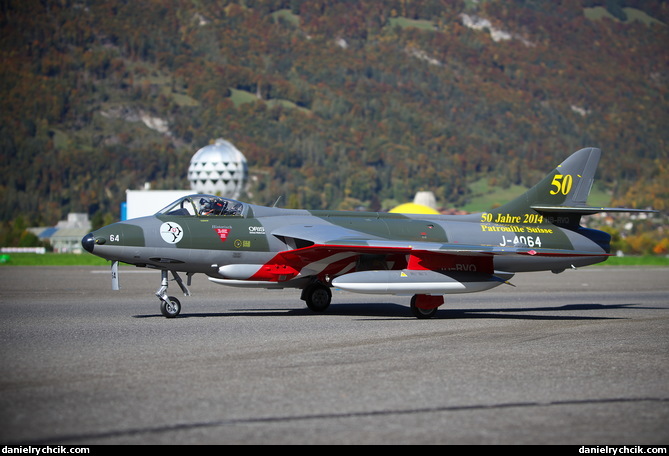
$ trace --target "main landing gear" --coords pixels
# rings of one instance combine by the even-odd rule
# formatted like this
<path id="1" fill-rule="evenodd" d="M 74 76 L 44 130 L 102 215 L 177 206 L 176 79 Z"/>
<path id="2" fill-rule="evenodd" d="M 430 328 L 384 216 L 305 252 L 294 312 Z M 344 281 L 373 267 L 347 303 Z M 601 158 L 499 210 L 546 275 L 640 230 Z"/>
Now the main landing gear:
<path id="1" fill-rule="evenodd" d="M 309 309 L 315 312 L 322 313 L 328 308 L 331 302 L 332 295 L 330 289 L 325 285 L 320 282 L 314 282 L 302 290 L 301 299 L 305 301 Z"/>
<path id="2" fill-rule="evenodd" d="M 438 307 L 444 303 L 444 299 L 443 296 L 419 295 L 414 295 L 411 299 L 410 307 L 413 314 L 417 319 L 430 319 L 437 313 Z"/>
<path id="3" fill-rule="evenodd" d="M 168 318 L 173 318 L 179 315 L 181 308 L 181 303 L 176 297 L 167 295 L 168 281 L 168 270 L 161 270 L 161 287 L 156 291 L 155 295 L 159 298 L 161 313 Z M 171 271 L 172 275 L 184 294 L 186 296 L 190 296 L 190 292 L 176 271 Z M 190 285 L 190 281 L 192 274 L 188 274 L 188 285 Z"/>

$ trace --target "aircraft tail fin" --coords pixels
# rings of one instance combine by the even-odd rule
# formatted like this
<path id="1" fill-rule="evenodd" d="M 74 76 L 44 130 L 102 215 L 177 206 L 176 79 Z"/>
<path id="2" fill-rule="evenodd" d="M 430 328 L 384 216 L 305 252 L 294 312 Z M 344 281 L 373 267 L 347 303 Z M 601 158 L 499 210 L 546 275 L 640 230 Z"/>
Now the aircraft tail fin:
<path id="1" fill-rule="evenodd" d="M 524 194 L 509 203 L 490 212 L 520 216 L 536 212 L 550 219 L 552 223 L 567 227 L 575 227 L 579 225 L 581 216 L 593 214 L 600 212 L 658 212 L 651 210 L 587 206 L 586 202 L 593 184 L 594 178 L 601 155 L 601 149 L 591 147 L 580 150 L 572 154 L 539 182 Z"/>

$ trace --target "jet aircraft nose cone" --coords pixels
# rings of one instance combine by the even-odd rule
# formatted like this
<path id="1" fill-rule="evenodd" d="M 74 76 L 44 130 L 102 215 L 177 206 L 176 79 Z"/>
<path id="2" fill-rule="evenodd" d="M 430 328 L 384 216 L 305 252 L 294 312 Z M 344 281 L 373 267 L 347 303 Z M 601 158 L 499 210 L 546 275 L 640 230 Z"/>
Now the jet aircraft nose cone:
<path id="1" fill-rule="evenodd" d="M 83 248 L 90 253 L 92 254 L 95 243 L 95 239 L 92 233 L 90 233 L 85 236 L 82 239 L 81 243 Z"/>

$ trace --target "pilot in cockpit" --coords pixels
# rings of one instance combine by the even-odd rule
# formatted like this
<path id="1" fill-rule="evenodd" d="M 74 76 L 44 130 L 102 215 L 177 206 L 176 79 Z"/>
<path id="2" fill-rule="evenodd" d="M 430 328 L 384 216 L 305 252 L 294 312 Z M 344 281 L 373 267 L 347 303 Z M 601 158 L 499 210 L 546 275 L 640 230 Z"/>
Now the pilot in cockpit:
<path id="1" fill-rule="evenodd" d="M 220 215 L 224 214 L 227 208 L 227 201 L 217 198 L 200 198 L 200 206 L 199 215 Z"/>
<path id="2" fill-rule="evenodd" d="M 224 215 L 241 215 L 242 209 L 243 207 L 241 203 L 237 202 L 231 202 L 225 199 L 213 197 L 211 198 L 200 198 L 200 206 L 199 215 L 209 216 Z M 231 203 L 232 203 L 236 203 L 231 207 Z"/>

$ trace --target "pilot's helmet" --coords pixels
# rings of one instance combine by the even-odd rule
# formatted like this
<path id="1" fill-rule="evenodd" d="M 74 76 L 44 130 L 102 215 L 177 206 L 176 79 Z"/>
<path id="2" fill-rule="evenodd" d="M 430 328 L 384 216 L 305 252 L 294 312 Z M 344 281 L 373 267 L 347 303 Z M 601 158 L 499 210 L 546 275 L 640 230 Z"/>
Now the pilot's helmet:
<path id="1" fill-rule="evenodd" d="M 216 207 L 214 203 L 215 199 L 213 198 L 201 198 L 200 201 L 200 213 L 203 214 L 210 214 Z"/>

